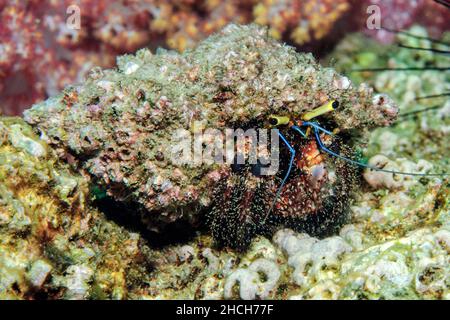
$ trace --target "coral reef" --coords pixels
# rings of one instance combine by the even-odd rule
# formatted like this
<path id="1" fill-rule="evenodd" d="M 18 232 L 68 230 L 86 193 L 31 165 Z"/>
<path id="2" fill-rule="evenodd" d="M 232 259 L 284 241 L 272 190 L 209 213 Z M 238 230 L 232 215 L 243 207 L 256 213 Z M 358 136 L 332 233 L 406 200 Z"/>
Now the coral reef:
<path id="1" fill-rule="evenodd" d="M 203 217 L 198 209 L 208 207 L 214 197 L 213 184 L 232 181 L 232 192 L 241 192 L 235 199 L 245 199 L 245 191 L 252 195 L 261 178 L 247 167 L 240 174 L 226 165 L 208 165 L 192 168 L 170 164 L 164 148 L 178 125 L 197 133 L 194 121 L 203 120 L 205 126 L 257 126 L 272 112 L 299 115 L 331 99 L 339 99 L 343 108 L 324 117 L 322 122 L 330 129 L 341 129 L 332 145 L 339 147 L 341 140 L 349 144 L 368 133 L 367 144 L 357 144 L 362 158 L 375 165 L 390 169 L 418 172 L 448 172 L 450 156 L 446 136 L 449 130 L 448 95 L 426 99 L 420 97 L 448 92 L 449 77 L 446 72 L 371 72 L 349 73 L 352 82 L 330 69 L 322 68 L 311 59 L 271 40 L 259 28 L 230 26 L 195 49 L 182 54 L 163 51 L 153 56 L 148 50 L 119 58 L 119 71 L 94 69 L 85 84 L 67 88 L 58 96 L 38 104 L 25 115 L 33 127 L 16 118 L 0 118 L 0 298 L 13 299 L 301 299 L 449 299 L 450 207 L 449 178 L 411 176 L 366 170 L 362 173 L 363 182 L 350 206 L 350 219 L 333 235 L 322 237 L 281 227 L 273 234 L 249 238 L 249 249 L 243 252 L 218 247 L 211 235 L 198 233 L 194 238 L 179 244 L 150 249 L 141 235 L 120 227 L 92 205 L 91 196 L 102 197 L 104 190 L 127 204 L 140 204 L 140 208 L 131 207 L 130 211 L 147 208 L 143 216 L 154 229 L 173 221 Z M 446 65 L 448 57 L 431 52 L 414 51 L 394 46 L 383 47 L 354 34 L 341 44 L 330 59 L 338 71 L 377 66 L 400 67 Z M 292 145 L 306 157 L 295 159 L 295 170 L 313 171 L 311 167 L 325 163 L 327 169 L 340 162 L 318 154 L 313 138 L 304 143 Z M 354 85 L 365 80 L 379 92 L 386 93 L 398 100 L 402 114 L 435 106 L 439 108 L 395 119 L 395 105 L 384 95 L 374 95 L 367 85 Z M 279 209 L 293 196 L 288 192 L 299 184 L 296 173 L 278 202 L 278 216 L 291 215 L 291 211 Z M 428 41 L 399 35 L 400 42 L 413 46 L 432 46 Z M 189 200 L 177 198 L 181 191 L 191 191 Z M 414 27 L 410 32 L 426 36 L 425 29 Z M 367 129 L 389 124 L 393 125 L 366 133 Z M 251 207 L 240 201 L 244 213 Z M 233 213 L 230 207 L 225 205 L 227 213 Z M 280 176 L 271 182 L 278 184 Z"/>
<path id="2" fill-rule="evenodd" d="M 419 299 L 449 299 L 448 280 L 449 231 L 448 218 L 449 207 L 448 186 L 434 182 L 424 184 L 418 183 L 421 187 L 417 200 L 411 200 L 419 209 L 403 208 L 404 194 L 417 193 L 416 188 L 411 186 L 402 191 L 394 191 L 385 199 L 369 202 L 363 198 L 375 197 L 370 191 L 363 194 L 361 199 L 352 207 L 353 221 L 341 229 L 339 235 L 321 239 L 287 229 L 278 230 L 271 241 L 263 237 L 256 237 L 245 254 L 211 248 L 211 238 L 204 236 L 196 239 L 187 245 L 168 247 L 160 253 L 163 257 L 152 276 L 153 291 L 145 298 L 222 299 Z M 379 219 L 381 213 L 402 215 L 398 220 Z M 398 203 L 392 203 L 392 199 L 398 199 Z M 429 209 L 423 209 L 426 202 Z M 187 259 L 185 251 L 189 252 Z"/>
<path id="3" fill-rule="evenodd" d="M 348 72 L 349 77 L 356 83 L 367 82 L 379 92 L 387 92 L 398 104 L 400 111 L 400 117 L 394 126 L 373 132 L 367 146 L 367 153 L 373 155 L 380 153 L 386 156 L 391 157 L 411 159 L 413 153 L 416 158 L 432 162 L 436 171 L 444 172 L 448 171 L 450 155 L 445 136 L 448 132 L 450 121 L 448 114 L 448 106 L 450 102 L 446 94 L 449 90 L 450 76 L 447 72 L 441 72 L 434 70 L 426 70 L 418 72 L 383 71 L 379 72 Z M 365 39 L 356 33 L 348 37 L 338 46 L 332 57 L 328 59 L 338 71 L 344 72 L 354 69 L 373 67 L 406 68 L 414 67 L 425 68 L 429 66 L 442 67 L 448 66 L 450 60 L 448 56 L 429 51 L 415 50 L 394 46 L 378 47 L 376 42 Z M 435 49 L 446 49 L 441 44 L 433 43 L 425 39 L 419 39 L 403 34 L 397 34 L 397 41 L 406 46 Z M 415 25 L 407 32 L 416 36 L 427 38 L 428 34 L 424 28 Z M 450 33 L 444 33 L 442 42 L 448 42 Z M 414 112 L 429 109 L 425 112 Z"/>
<path id="4" fill-rule="evenodd" d="M 0 117 L 0 299 L 85 299 L 89 298 L 102 299 L 110 298 L 123 299 L 134 291 L 145 290 L 145 280 L 152 267 L 151 251 L 138 233 L 131 233 L 111 222 L 101 213 L 89 206 L 88 180 L 83 177 L 70 171 L 67 165 L 61 164 L 52 150 L 32 132 L 31 128 L 22 119 Z"/>
<path id="5" fill-rule="evenodd" d="M 1 2 L 0 9 L 1 24 L 0 29 L 0 76 L 1 82 L 0 93 L 1 113 L 6 114 L 18 114 L 26 107 L 37 101 L 42 100 L 55 94 L 70 83 L 82 81 L 88 71 L 95 66 L 111 66 L 114 62 L 117 52 L 109 51 L 86 39 L 86 32 L 88 25 L 78 30 L 69 29 L 66 24 L 66 9 L 71 1 L 30 1 L 9 0 Z M 96 4 L 92 9 L 84 12 L 91 12 L 95 18 L 100 9 Z M 98 1 L 89 1 L 90 6 Z M 86 20 L 91 19 L 85 15 Z"/>
<path id="6" fill-rule="evenodd" d="M 144 0 L 134 1 L 116 0 L 112 1 L 100 0 L 55 1 L 49 0 L 5 0 L 0 3 L 1 24 L 0 29 L 0 78 L 3 85 L 0 89 L 0 113 L 16 116 L 33 103 L 54 95 L 69 84 L 82 82 L 89 70 L 95 66 L 112 67 L 117 55 L 133 52 L 140 48 L 162 46 L 182 51 L 195 46 L 198 42 L 232 22 L 243 24 L 254 22 L 268 27 L 271 36 L 296 46 L 319 54 L 330 49 L 337 39 L 349 31 L 364 30 L 370 35 L 384 43 L 393 41 L 394 35 L 384 30 L 366 30 L 367 6 L 376 5 L 380 7 L 384 28 L 405 29 L 415 23 L 421 23 L 435 36 L 440 36 L 443 30 L 448 30 L 447 8 L 432 1 L 416 0 L 366 0 L 362 1 L 350 0 L 265 0 L 225 1 L 211 0 L 177 1 Z M 74 16 L 79 10 L 80 16 L 80 27 L 72 27 Z"/>
<path id="7" fill-rule="evenodd" d="M 269 31 L 270 35 L 277 39 L 289 39 L 295 44 L 299 45 L 319 40 L 326 36 L 333 28 L 335 24 L 344 14 L 348 12 L 352 4 L 346 0 L 333 1 L 327 0 L 318 1 L 302 0 L 263 0 L 254 7 L 253 11 L 255 18 L 255 23 L 270 26 Z"/>
<path id="8" fill-rule="evenodd" d="M 392 43 L 395 39 L 395 34 L 387 30 L 404 30 L 409 28 L 414 24 L 419 24 L 427 28 L 433 37 L 440 37 L 444 31 L 448 30 L 450 26 L 447 18 L 448 14 L 448 8 L 434 1 L 418 0 L 363 0 L 361 8 L 365 13 L 367 8 L 374 5 L 378 7 L 381 15 L 380 19 L 383 29 L 376 29 L 372 30 L 365 28 L 365 21 L 362 20 L 356 23 L 360 25 L 359 29 L 380 42 L 385 44 Z M 355 20 L 368 18 L 363 13 L 354 15 Z"/>
<path id="9" fill-rule="evenodd" d="M 432 167 L 432 165 L 426 161 L 422 159 L 416 164 L 404 158 L 397 159 L 393 161 L 383 155 L 376 155 L 369 160 L 368 164 L 374 167 L 382 168 L 387 170 L 405 172 L 412 172 L 422 174 L 428 173 Z M 372 170 L 368 169 L 364 174 L 365 179 L 369 185 L 375 188 L 382 186 L 391 189 L 400 188 L 417 183 L 412 175 L 401 175 L 385 172 Z"/>
<path id="10" fill-rule="evenodd" d="M 280 37 L 282 32 L 287 35 L 284 40 L 297 45 L 323 38 L 332 28 L 335 22 L 350 6 L 349 1 L 340 0 L 336 6 L 334 1 L 256 1 L 252 0 L 238 1 L 219 1 L 215 0 L 195 1 L 169 1 L 151 0 L 129 1 L 84 0 L 68 1 L 5 0 L 0 3 L 1 22 L 0 29 L 0 78 L 3 85 L 0 89 L 0 97 L 1 113 L 10 115 L 17 114 L 33 103 L 54 95 L 68 84 L 82 82 L 89 70 L 94 66 L 112 67 L 116 56 L 125 53 L 130 53 L 140 48 L 163 46 L 183 51 L 194 46 L 209 35 L 218 31 L 231 22 L 244 24 L 254 21 L 271 27 L 272 35 Z M 80 12 L 80 26 L 71 26 Z M 286 21 L 286 14 L 289 14 L 289 27 L 282 26 Z"/>
<path id="11" fill-rule="evenodd" d="M 391 127 L 373 131 L 365 150 L 366 155 L 372 157 L 372 161 L 380 161 L 387 166 L 408 169 L 415 169 L 424 172 L 448 172 L 450 151 L 446 145 L 445 138 L 450 124 L 448 114 L 448 96 L 438 96 L 448 91 L 450 79 L 448 73 L 429 70 L 421 72 L 373 72 L 351 73 L 350 77 L 356 82 L 363 81 L 370 83 L 376 90 L 389 93 L 399 104 L 400 113 L 405 115 L 413 111 L 412 116 L 403 116 Z M 376 189 L 382 187 L 390 189 L 396 194 L 395 198 L 387 192 L 380 195 L 367 194 L 363 197 L 366 209 L 374 206 L 374 201 L 384 203 L 383 208 L 377 212 L 378 220 L 388 222 L 393 226 L 397 225 L 412 226 L 414 219 L 420 219 L 421 215 L 430 214 L 433 210 L 433 199 L 440 188 L 448 188 L 448 181 L 430 182 L 430 196 L 422 198 L 418 196 L 425 191 L 419 182 L 421 177 L 402 176 L 366 171 L 364 175 L 369 184 Z M 347 69 L 351 62 L 354 68 L 366 68 L 373 59 L 372 54 L 378 55 L 377 66 L 408 67 L 445 66 L 449 61 L 449 57 L 428 51 L 420 51 L 391 46 L 383 47 L 371 54 L 374 43 L 363 39 L 358 35 L 351 35 L 340 44 L 333 56 L 334 66 L 339 70 Z M 396 39 L 407 46 L 429 48 L 440 48 L 440 44 L 431 44 L 427 39 L 419 39 L 400 33 Z M 424 28 L 415 25 L 407 32 L 425 38 L 429 36 Z M 414 111 L 425 110 L 431 107 L 435 108 L 426 112 L 414 113 Z M 450 34 L 446 33 L 441 41 L 447 41 Z M 406 190 L 414 190 L 409 194 Z M 425 99 L 426 96 L 436 96 Z"/>
<path id="12" fill-rule="evenodd" d="M 395 104 L 385 95 L 374 95 L 370 87 L 363 85 L 354 88 L 348 79 L 336 73 L 333 69 L 320 67 L 310 55 L 297 53 L 292 47 L 285 46 L 267 36 L 266 29 L 255 25 L 247 26 L 230 25 L 221 32 L 209 38 L 197 47 L 182 54 L 163 51 L 154 55 L 148 50 L 141 50 L 134 56 L 122 56 L 118 61 L 118 70 L 94 70 L 84 84 L 66 88 L 61 94 L 36 105 L 25 113 L 25 118 L 61 156 L 91 175 L 98 184 L 117 200 L 137 205 L 150 227 L 158 231 L 167 224 L 184 218 L 195 225 L 203 209 L 210 207 L 214 193 L 219 181 L 232 176 L 233 169 L 229 162 L 198 163 L 195 158 L 179 161 L 184 155 L 179 147 L 178 133 L 187 134 L 203 144 L 208 145 L 207 129 L 265 128 L 270 113 L 283 114 L 299 119 L 301 115 L 331 100 L 340 100 L 339 109 L 320 118 L 329 130 L 340 129 L 334 135 L 322 138 L 330 149 L 351 155 L 351 130 L 358 129 L 361 135 L 370 128 L 388 125 L 395 119 L 397 112 Z M 352 193 L 353 185 L 354 167 L 345 162 L 318 155 L 315 136 L 293 145 L 302 153 L 309 154 L 307 162 L 299 158 L 296 166 L 305 174 L 288 182 L 274 211 L 274 216 L 290 218 L 314 216 L 317 227 L 306 229 L 315 234 L 326 232 L 345 214 L 349 197 L 340 197 Z M 238 180 L 231 178 L 228 182 L 231 194 L 238 193 L 233 203 L 240 201 L 252 211 L 252 207 L 269 207 L 268 197 L 276 192 L 274 188 L 247 200 L 239 196 Z M 231 211 L 228 225 L 247 219 L 247 215 Z M 283 174 L 281 169 L 276 175 L 262 177 L 272 187 Z M 282 158 L 290 158 L 286 147 Z M 310 225 L 307 221 L 299 225 L 301 229 Z M 243 189 L 252 190 L 246 181 Z M 295 197 L 296 193 L 309 195 Z M 188 144 L 191 151 L 191 139 Z"/>
<path id="13" fill-rule="evenodd" d="M 280 272 L 277 265 L 272 261 L 262 258 L 253 261 L 246 269 L 241 268 L 236 270 L 227 277 L 224 289 L 224 298 L 229 299 L 233 297 L 233 293 L 232 289 L 237 282 L 240 288 L 239 295 L 242 299 L 249 300 L 253 300 L 257 298 L 266 299 L 274 289 L 280 276 Z M 261 280 L 261 274 L 263 274 L 263 280 Z"/>
<path id="14" fill-rule="evenodd" d="M 194 47 L 202 40 L 211 34 L 220 30 L 231 22 L 243 24 L 252 22 L 252 8 L 255 2 L 254 0 L 247 0 L 241 1 L 233 0 L 229 1 L 207 0 L 205 1 L 182 1 L 178 3 L 175 2 L 169 5 L 164 1 L 156 5 L 155 11 L 160 13 L 151 23 L 151 29 L 158 33 L 163 34 L 167 47 L 181 51 Z"/>

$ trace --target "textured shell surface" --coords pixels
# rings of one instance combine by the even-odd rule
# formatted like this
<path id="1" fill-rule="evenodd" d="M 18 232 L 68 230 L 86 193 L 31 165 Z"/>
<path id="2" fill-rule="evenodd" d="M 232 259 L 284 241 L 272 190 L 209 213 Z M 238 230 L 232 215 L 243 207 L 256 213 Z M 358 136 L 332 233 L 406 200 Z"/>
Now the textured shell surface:
<path id="1" fill-rule="evenodd" d="M 113 70 L 94 69 L 84 83 L 66 88 L 62 93 L 34 106 L 24 113 L 25 118 L 60 155 L 84 170 L 115 199 L 137 205 L 154 225 L 169 223 L 182 217 L 188 219 L 194 218 L 199 209 L 210 206 L 217 181 L 232 174 L 229 164 L 179 165 L 170 160 L 171 149 L 174 133 L 181 129 L 195 133 L 200 122 L 202 128 L 222 129 L 261 126 L 270 114 L 286 115 L 295 118 L 331 100 L 339 100 L 340 108 L 322 118 L 342 132 L 354 130 L 363 132 L 368 129 L 391 124 L 396 119 L 397 107 L 386 95 L 375 95 L 370 87 L 363 85 L 354 87 L 350 81 L 330 68 L 322 68 L 310 54 L 304 54 L 269 37 L 266 29 L 255 25 L 241 26 L 231 24 L 220 32 L 211 36 L 196 47 L 181 54 L 173 51 L 159 50 L 154 54 L 146 49 L 118 58 L 118 68 Z"/>

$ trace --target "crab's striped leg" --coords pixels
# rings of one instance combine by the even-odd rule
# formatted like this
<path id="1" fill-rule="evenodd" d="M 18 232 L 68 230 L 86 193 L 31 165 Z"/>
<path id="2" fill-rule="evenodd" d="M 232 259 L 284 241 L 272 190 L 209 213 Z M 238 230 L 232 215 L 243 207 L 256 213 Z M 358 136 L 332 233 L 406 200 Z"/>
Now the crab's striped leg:
<path id="1" fill-rule="evenodd" d="M 294 161 L 296 153 L 295 149 L 293 148 L 284 136 L 278 129 L 277 132 L 279 136 L 283 142 L 288 148 L 291 154 L 289 165 L 288 169 L 282 181 L 280 186 L 277 191 L 276 195 L 268 212 L 263 221 L 264 222 L 271 212 L 275 204 L 281 193 L 282 189 L 288 178 L 290 174 Z"/>

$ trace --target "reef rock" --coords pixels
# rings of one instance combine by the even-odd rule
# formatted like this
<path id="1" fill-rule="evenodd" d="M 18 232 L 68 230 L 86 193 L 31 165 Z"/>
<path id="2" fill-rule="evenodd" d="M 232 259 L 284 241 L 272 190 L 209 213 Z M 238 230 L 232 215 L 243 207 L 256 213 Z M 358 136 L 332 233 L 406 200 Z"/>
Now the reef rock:
<path id="1" fill-rule="evenodd" d="M 32 132 L 32 128 L 21 119 L 11 118 L 0 118 L 0 299 L 53 299 L 57 298 L 74 299 L 125 299 L 132 292 L 141 290 L 145 291 L 145 280 L 152 268 L 151 251 L 139 234 L 129 232 L 106 219 L 104 214 L 89 206 L 89 192 L 87 179 L 71 171 L 68 166 L 60 163 L 53 150 Z"/>

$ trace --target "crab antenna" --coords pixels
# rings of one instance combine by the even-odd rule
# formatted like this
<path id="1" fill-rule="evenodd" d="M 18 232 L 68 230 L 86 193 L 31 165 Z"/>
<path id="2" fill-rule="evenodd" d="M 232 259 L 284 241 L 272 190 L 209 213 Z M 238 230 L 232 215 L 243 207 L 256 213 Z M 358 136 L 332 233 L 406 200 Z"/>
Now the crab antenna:
<path id="1" fill-rule="evenodd" d="M 450 46 L 450 43 L 445 42 L 440 40 L 424 36 L 414 34 L 401 30 L 397 30 L 384 27 L 380 28 L 388 32 L 398 34 L 402 34 L 413 38 L 427 40 L 431 42 L 448 46 Z"/>
<path id="2" fill-rule="evenodd" d="M 319 130 L 317 129 L 318 125 L 316 124 L 317 127 L 314 127 L 314 131 L 316 139 L 321 149 L 333 156 L 352 164 L 358 166 L 366 168 L 377 171 L 385 172 L 389 173 L 402 175 L 419 176 L 446 176 L 450 175 L 450 174 L 446 173 L 440 174 L 432 174 L 414 173 L 404 172 L 392 170 L 383 169 L 379 168 L 366 164 L 350 159 L 332 151 L 326 147 L 325 146 L 322 141 L 319 134 Z"/>
<path id="3" fill-rule="evenodd" d="M 410 46 L 402 44 L 398 44 L 399 47 L 402 48 L 413 50 L 426 51 L 432 52 L 434 53 L 447 55 L 450 54 L 450 51 L 448 50 L 443 50 L 431 48 L 418 47 Z"/>
<path id="4" fill-rule="evenodd" d="M 281 193 L 282 189 L 288 178 L 290 174 L 292 168 L 296 153 L 294 148 L 290 145 L 286 138 L 277 129 L 277 133 L 284 143 L 288 148 L 291 154 L 291 156 L 288 170 L 279 188 L 268 212 L 262 221 L 264 222 L 269 215 L 271 213 L 274 206 Z"/>
<path id="5" fill-rule="evenodd" d="M 398 118 L 402 118 L 410 116 L 421 113 L 433 110 L 439 109 L 445 106 L 437 105 L 435 106 L 433 106 L 421 109 L 408 112 L 404 113 L 398 115 Z"/>
<path id="6" fill-rule="evenodd" d="M 433 1 L 444 6 L 448 8 L 450 8 L 450 3 L 444 0 L 435 0 Z"/>
<path id="7" fill-rule="evenodd" d="M 439 94 L 424 96 L 416 97 L 415 99 L 416 101 L 428 99 L 438 98 L 443 97 L 450 96 L 450 92 L 446 92 L 444 93 Z"/>
<path id="8" fill-rule="evenodd" d="M 318 125 L 318 123 L 314 122 L 308 122 L 306 121 L 301 124 L 304 126 L 312 126 L 314 129 L 319 130 L 329 135 L 333 136 L 333 133 L 325 129 Z M 296 130 L 300 128 L 296 127 L 297 128 Z"/>
<path id="9" fill-rule="evenodd" d="M 293 125 L 295 126 L 291 126 L 291 128 L 297 131 L 305 138 L 307 138 L 306 134 L 297 126 Z"/>
<path id="10" fill-rule="evenodd" d="M 430 67 L 407 67 L 401 68 L 403 67 L 397 68 L 382 67 L 378 68 L 371 68 L 355 69 L 349 71 L 351 72 L 374 72 L 395 71 L 428 71 L 426 70 L 435 71 L 449 71 L 450 67 L 436 67 L 432 66 Z"/>

